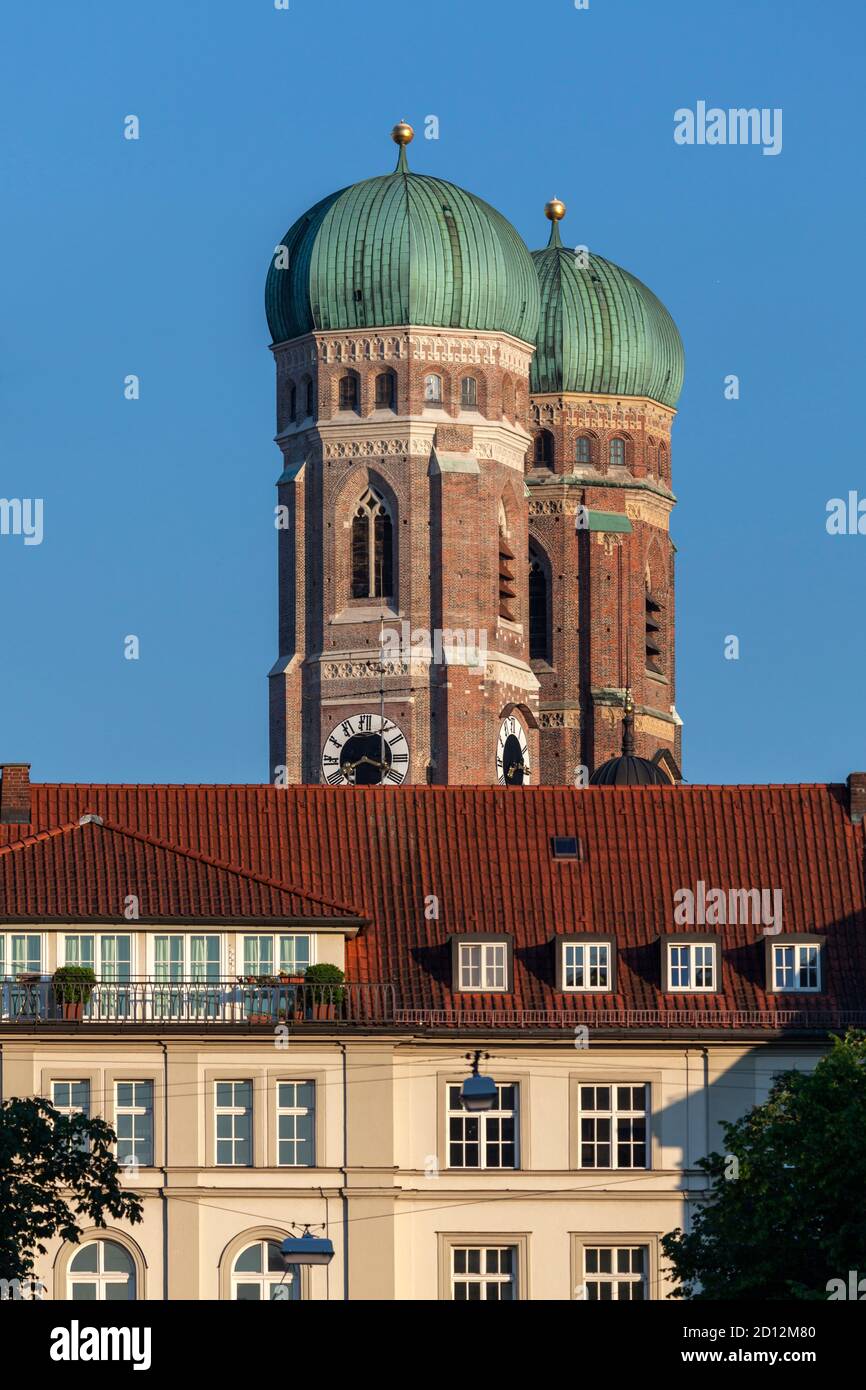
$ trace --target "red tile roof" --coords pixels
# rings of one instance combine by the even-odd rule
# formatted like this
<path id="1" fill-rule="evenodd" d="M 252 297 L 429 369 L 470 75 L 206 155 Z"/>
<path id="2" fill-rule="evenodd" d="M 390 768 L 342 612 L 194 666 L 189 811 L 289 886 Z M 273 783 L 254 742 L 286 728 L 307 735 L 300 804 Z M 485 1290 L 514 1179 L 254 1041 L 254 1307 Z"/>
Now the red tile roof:
<path id="1" fill-rule="evenodd" d="M 717 927 L 723 943 L 722 990 L 700 999 L 700 1007 L 739 1010 L 793 1006 L 808 1010 L 866 1009 L 866 897 L 864 893 L 865 824 L 851 824 L 844 785 L 656 788 L 362 788 L 228 786 L 33 785 L 31 826 L 0 825 L 0 844 L 10 844 L 41 831 L 72 826 L 84 812 L 97 812 L 112 826 L 111 844 L 161 845 L 164 901 L 196 910 L 193 888 L 207 905 L 265 902 L 266 892 L 318 899 L 320 912 L 333 903 L 366 916 L 371 924 L 346 945 L 349 977 L 394 982 L 400 1002 L 412 1008 L 451 1008 L 448 936 L 461 931 L 511 932 L 515 945 L 514 995 L 505 1000 L 489 996 L 471 1001 L 492 1008 L 550 1009 L 577 1001 L 554 993 L 551 940 L 557 932 L 613 932 L 618 942 L 617 996 L 581 995 L 578 1007 L 650 1009 L 680 1006 L 684 996 L 664 996 L 660 990 L 659 936 L 675 931 L 674 893 L 683 887 L 782 889 L 783 930 L 826 934 L 827 994 L 780 999 L 764 989 L 764 936 L 760 924 Z M 51 901 L 52 853 L 46 847 L 28 879 L 0 879 L 0 917 Z M 118 868 L 107 853 L 89 871 L 106 876 L 106 904 L 136 891 L 136 856 Z M 577 835 L 583 846 L 583 862 L 555 861 L 549 847 L 553 835 Z M 206 861 L 225 876 L 220 885 L 204 883 Z M 248 882 L 243 873 L 261 878 L 260 897 Z"/>
<path id="2" fill-rule="evenodd" d="M 181 848 L 92 815 L 0 846 L 0 912 L 6 921 L 121 921 L 129 895 L 136 897 L 135 919 L 143 923 L 163 921 L 326 921 L 357 922 L 364 916 L 355 910 L 196 851 Z"/>

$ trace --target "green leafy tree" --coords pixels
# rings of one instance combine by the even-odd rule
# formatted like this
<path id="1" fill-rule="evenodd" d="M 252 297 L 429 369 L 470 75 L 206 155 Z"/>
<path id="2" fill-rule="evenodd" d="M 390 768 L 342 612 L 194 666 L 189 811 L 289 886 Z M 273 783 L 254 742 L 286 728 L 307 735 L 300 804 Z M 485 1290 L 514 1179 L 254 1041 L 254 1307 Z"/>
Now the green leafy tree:
<path id="1" fill-rule="evenodd" d="M 733 1123 L 722 1124 L 727 1153 L 713 1153 L 697 1164 L 712 1180 L 708 1198 L 696 1212 L 689 1234 L 676 1230 L 661 1240 L 678 1285 L 674 1296 L 691 1299 L 742 1299 L 746 1300 L 827 1299 L 830 1280 L 848 1281 L 849 1270 L 866 1276 L 866 1034 L 853 1032 L 834 1042 L 812 1072 L 787 1071 L 776 1077 L 767 1100 Z"/>
<path id="2" fill-rule="evenodd" d="M 79 1217 L 104 1228 L 106 1216 L 135 1223 L 143 1219 L 140 1198 L 120 1188 L 120 1169 L 112 1149 L 117 1137 L 107 1122 L 82 1115 L 65 1116 L 44 1098 L 11 1099 L 0 1104 L 0 1279 L 25 1281 L 33 1275 L 35 1255 L 46 1253 L 45 1241 L 57 1236 L 76 1245 L 80 1237 Z"/>

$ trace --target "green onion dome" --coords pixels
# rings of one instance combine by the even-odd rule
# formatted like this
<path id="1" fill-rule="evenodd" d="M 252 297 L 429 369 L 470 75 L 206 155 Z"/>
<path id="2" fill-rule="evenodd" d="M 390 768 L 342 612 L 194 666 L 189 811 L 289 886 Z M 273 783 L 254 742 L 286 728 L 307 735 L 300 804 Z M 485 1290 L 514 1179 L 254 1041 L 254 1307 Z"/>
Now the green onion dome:
<path id="1" fill-rule="evenodd" d="M 401 123 L 392 134 L 401 147 L 396 171 L 341 189 L 320 201 L 293 224 L 271 261 L 265 292 L 267 318 L 273 341 L 282 342 L 316 330 L 333 331 L 412 325 L 508 334 L 530 344 L 535 342 L 539 310 L 538 279 L 527 246 L 509 222 L 489 204 L 451 183 L 409 171 L 405 150 L 412 128 Z"/>
<path id="2" fill-rule="evenodd" d="M 531 366 L 531 391 L 535 393 L 580 393 L 647 397 L 674 408 L 684 383 L 684 351 L 678 330 L 668 311 L 647 287 L 627 271 L 593 253 L 578 254 L 562 245 L 558 224 L 565 211 L 563 203 L 552 199 L 545 210 L 553 223 L 548 247 L 532 253 L 540 283 L 541 309 L 536 351 Z"/>

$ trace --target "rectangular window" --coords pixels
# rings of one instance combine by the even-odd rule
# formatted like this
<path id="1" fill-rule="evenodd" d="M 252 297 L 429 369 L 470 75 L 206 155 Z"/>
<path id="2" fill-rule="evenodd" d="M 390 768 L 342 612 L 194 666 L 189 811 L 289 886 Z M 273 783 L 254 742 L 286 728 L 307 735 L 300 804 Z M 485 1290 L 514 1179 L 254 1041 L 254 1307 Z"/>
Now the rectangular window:
<path id="1" fill-rule="evenodd" d="M 89 1115 L 90 1103 L 90 1082 L 86 1080 L 65 1080 L 52 1082 L 52 1103 L 61 1113 L 68 1117 L 78 1114 Z"/>
<path id="2" fill-rule="evenodd" d="M 477 991 L 482 992 L 503 991 L 507 990 L 508 968 L 507 944 L 501 942 L 485 943 L 459 944 L 459 978 L 458 988 L 462 991 Z"/>
<path id="3" fill-rule="evenodd" d="M 494 1108 L 489 1111 L 473 1114 L 463 1109 L 460 1097 L 461 1085 L 449 1084 L 447 1088 L 448 1164 L 451 1168 L 502 1169 L 517 1169 L 519 1160 L 517 1138 L 519 1088 L 517 1084 L 497 1085 L 497 1100 Z"/>
<path id="4" fill-rule="evenodd" d="M 672 944 L 668 946 L 669 956 L 668 982 L 670 991 L 713 991 L 716 987 L 715 948 L 714 943 L 696 943 L 692 944 Z"/>
<path id="5" fill-rule="evenodd" d="M 70 1081 L 52 1081 L 52 1103 L 61 1114 L 69 1118 L 78 1115 L 90 1116 L 90 1080 L 72 1080 Z M 85 1138 L 79 1146 L 86 1151 L 90 1145 Z"/>
<path id="6" fill-rule="evenodd" d="M 28 973 L 42 974 L 42 939 L 40 934 L 11 934 L 10 941 L 11 974 L 15 976 Z"/>
<path id="7" fill-rule="evenodd" d="M 477 405 L 477 384 L 476 379 L 469 377 L 465 377 L 461 379 L 461 406 L 464 408 L 475 408 Z"/>
<path id="8" fill-rule="evenodd" d="M 314 1149 L 315 1107 L 315 1084 L 311 1081 L 277 1082 L 277 1136 L 278 1150 L 277 1161 L 280 1166 L 315 1166 Z"/>
<path id="9" fill-rule="evenodd" d="M 216 1081 L 215 1086 L 215 1113 L 216 1165 L 237 1166 L 252 1166 L 252 1081 Z"/>
<path id="10" fill-rule="evenodd" d="M 819 987 L 819 944 L 797 944 L 789 945 L 773 945 L 773 988 L 778 991 L 799 992 L 817 991 Z"/>
<path id="11" fill-rule="evenodd" d="M 312 954 L 311 950 L 312 940 L 309 935 L 289 935 L 279 937 L 279 969 L 281 973 L 294 974 L 302 974 L 312 962 Z"/>
<path id="12" fill-rule="evenodd" d="M 647 1246 L 584 1246 L 584 1286 L 586 1299 L 590 1301 L 647 1301 L 647 1273 L 648 1257 Z"/>
<path id="13" fill-rule="evenodd" d="M 579 1167 L 610 1169 L 647 1168 L 647 1085 L 581 1085 L 579 1089 Z"/>
<path id="14" fill-rule="evenodd" d="M 152 1166 L 154 1161 L 153 1130 L 153 1081 L 140 1081 L 118 1082 L 115 1088 L 115 1130 L 117 1134 L 117 1159 L 120 1164 L 136 1164 L 146 1167 Z"/>
<path id="15" fill-rule="evenodd" d="M 567 991 L 600 990 L 604 991 L 611 989 L 610 966 L 610 943 L 564 943 L 563 948 L 563 989 Z"/>
<path id="16" fill-rule="evenodd" d="M 451 1276 L 452 1298 L 456 1301 L 514 1301 L 517 1296 L 517 1249 L 513 1246 L 453 1246 L 452 1251 L 452 1265 Z"/>

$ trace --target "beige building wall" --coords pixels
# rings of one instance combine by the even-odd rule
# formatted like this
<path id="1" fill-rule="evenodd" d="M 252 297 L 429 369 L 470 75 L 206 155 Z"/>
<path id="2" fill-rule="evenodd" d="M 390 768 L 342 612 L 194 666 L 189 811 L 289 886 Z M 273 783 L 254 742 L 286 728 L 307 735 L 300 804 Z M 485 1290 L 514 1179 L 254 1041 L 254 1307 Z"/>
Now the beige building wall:
<path id="1" fill-rule="evenodd" d="M 483 1044 L 477 1037 L 430 1039 L 380 1035 L 217 1035 L 172 1033 L 87 1036 L 87 1024 L 74 1032 L 1 1030 L 3 1096 L 50 1095 L 52 1080 L 87 1079 L 94 1111 L 111 1122 L 117 1080 L 151 1079 L 154 1091 L 155 1165 L 123 1181 L 144 1198 L 144 1221 L 103 1232 L 127 1245 L 136 1263 L 139 1298 L 208 1299 L 230 1297 L 230 1264 L 245 1244 L 257 1239 L 283 1239 L 294 1223 L 324 1225 L 336 1248 L 332 1265 L 303 1272 L 303 1297 L 342 1300 L 347 1289 L 350 1298 L 430 1300 L 449 1296 L 452 1244 L 508 1244 L 517 1251 L 519 1298 L 564 1300 L 581 1297 L 584 1243 L 640 1245 L 648 1251 L 649 1297 L 664 1297 L 669 1289 L 658 1247 L 661 1235 L 689 1221 L 689 1209 L 704 1187 L 694 1162 L 712 1148 L 724 1148 L 720 1122 L 734 1119 L 766 1096 L 774 1074 L 791 1066 L 812 1067 L 819 1048 L 714 1042 L 710 1045 L 624 1042 L 578 1048 L 570 1041 L 486 1039 L 484 1070 L 501 1083 L 519 1085 L 519 1169 L 449 1168 L 447 1141 L 447 1084 L 461 1082 L 468 1072 L 465 1053 Z M 649 1169 L 593 1170 L 577 1166 L 577 1098 L 580 1084 L 649 1084 L 651 1097 Z M 316 1167 L 291 1169 L 277 1165 L 275 1087 L 279 1079 L 316 1082 Z M 214 1150 L 214 1085 L 229 1078 L 253 1081 L 253 1166 L 217 1167 Z M 66 1265 L 73 1250 L 53 1245 L 38 1267 L 49 1298 L 66 1297 Z"/>

